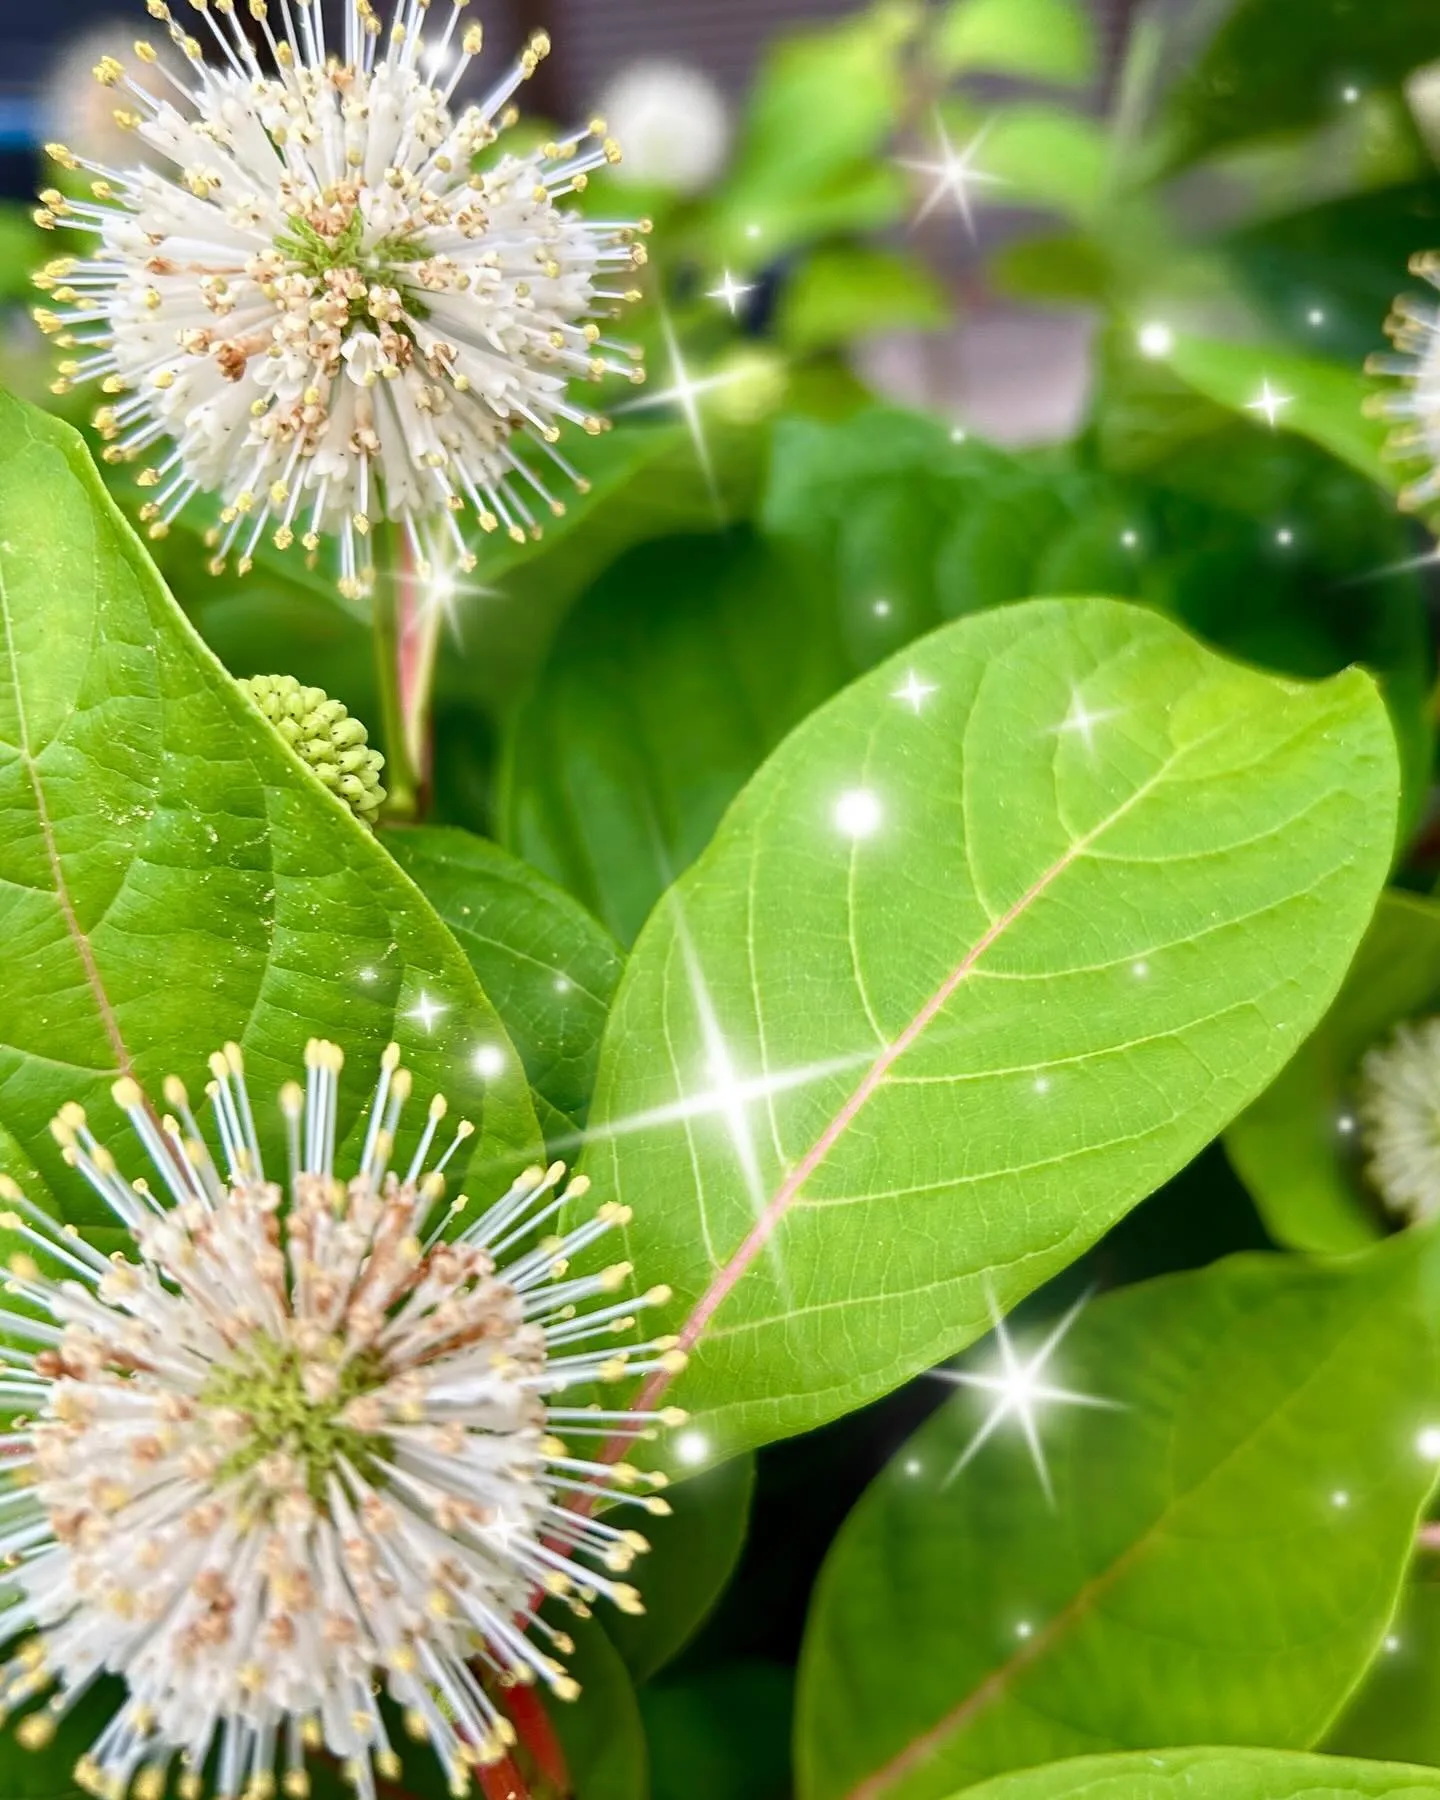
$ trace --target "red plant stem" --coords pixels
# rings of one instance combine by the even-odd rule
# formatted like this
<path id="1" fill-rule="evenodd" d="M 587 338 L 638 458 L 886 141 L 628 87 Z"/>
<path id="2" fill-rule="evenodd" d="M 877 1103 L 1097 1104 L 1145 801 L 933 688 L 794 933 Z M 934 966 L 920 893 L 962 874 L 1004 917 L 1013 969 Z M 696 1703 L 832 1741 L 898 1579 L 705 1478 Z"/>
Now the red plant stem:
<path id="1" fill-rule="evenodd" d="M 496 1763 L 480 1766 L 477 1772 L 481 1791 L 486 1800 L 529 1800 L 528 1791 L 518 1771 L 511 1760 L 507 1758 Z"/>
<path id="2" fill-rule="evenodd" d="M 520 1742 L 530 1753 L 540 1774 L 567 1795 L 571 1790 L 571 1777 L 563 1750 L 539 1695 L 533 1687 L 517 1686 L 507 1693 L 505 1701 L 506 1710 L 516 1730 Z"/>

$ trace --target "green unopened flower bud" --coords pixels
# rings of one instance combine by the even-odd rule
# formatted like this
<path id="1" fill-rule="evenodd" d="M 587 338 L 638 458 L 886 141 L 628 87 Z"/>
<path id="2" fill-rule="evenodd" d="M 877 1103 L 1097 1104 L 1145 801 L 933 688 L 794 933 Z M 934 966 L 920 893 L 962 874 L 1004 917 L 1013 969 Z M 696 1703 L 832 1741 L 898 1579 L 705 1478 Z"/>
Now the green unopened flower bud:
<path id="1" fill-rule="evenodd" d="M 328 697 L 321 688 L 304 686 L 289 675 L 246 677 L 239 684 L 277 731 L 324 785 L 343 799 L 362 822 L 373 826 L 386 796 L 380 778 L 385 758 L 369 745 L 366 728 L 358 719 L 351 717 L 341 701 Z"/>

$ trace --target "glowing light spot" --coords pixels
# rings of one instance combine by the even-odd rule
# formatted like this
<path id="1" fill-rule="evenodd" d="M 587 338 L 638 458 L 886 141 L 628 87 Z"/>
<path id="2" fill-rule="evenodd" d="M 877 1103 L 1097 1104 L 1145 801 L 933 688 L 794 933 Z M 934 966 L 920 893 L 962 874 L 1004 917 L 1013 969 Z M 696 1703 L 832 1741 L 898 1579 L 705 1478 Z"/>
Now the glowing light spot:
<path id="1" fill-rule="evenodd" d="M 1399 1651 L 1402 1647 L 1401 1640 L 1397 1635 L 1391 1634 L 1384 1639 L 1383 1646 L 1386 1653 L 1393 1654 Z"/>
<path id="2" fill-rule="evenodd" d="M 1132 966 L 1132 975 L 1137 979 L 1147 979 L 1150 973 L 1150 965 L 1145 960 L 1138 960 Z"/>
<path id="3" fill-rule="evenodd" d="M 710 1445 L 708 1440 L 700 1431 L 684 1431 L 675 1442 L 676 1459 L 688 1466 L 698 1466 L 710 1458 Z"/>
<path id="4" fill-rule="evenodd" d="M 875 616 L 882 619 L 889 617 L 892 610 L 891 602 L 887 599 L 880 599 L 873 602 L 872 610 Z"/>
<path id="5" fill-rule="evenodd" d="M 967 439 L 967 433 L 963 427 L 957 426 L 951 429 L 950 438 L 951 444 L 959 444 L 964 443 Z"/>
<path id="6" fill-rule="evenodd" d="M 1034 1083 L 1034 1090 L 1037 1094 L 1042 1095 L 1046 1094 L 1050 1091 L 1051 1085 L 1051 1080 L 1047 1077 L 1042 1076 L 1037 1078 Z"/>
<path id="7" fill-rule="evenodd" d="M 1283 547 L 1288 547 L 1293 544 L 1294 539 L 1292 530 L 1288 528 L 1280 528 L 1275 535 L 1276 543 Z"/>
<path id="8" fill-rule="evenodd" d="M 488 1044 L 477 1048 L 472 1058 L 472 1066 L 477 1074 L 486 1079 L 494 1078 L 503 1073 L 506 1063 L 506 1056 L 499 1046 Z"/>
<path id="9" fill-rule="evenodd" d="M 934 684 L 926 682 L 912 669 L 908 674 L 905 683 L 893 693 L 892 698 L 910 705 L 913 711 L 918 715 L 921 711 L 926 700 L 939 690 Z"/>
<path id="10" fill-rule="evenodd" d="M 845 835 L 856 840 L 872 837 L 878 830 L 883 820 L 883 808 L 877 795 L 869 789 L 852 789 L 841 795 L 835 805 L 833 816 L 836 827 Z"/>
<path id="11" fill-rule="evenodd" d="M 1342 91 L 1341 97 L 1343 102 L 1348 105 L 1353 105 L 1360 99 L 1361 95 L 1360 89 L 1353 85 L 1347 85 Z"/>
<path id="12" fill-rule="evenodd" d="M 566 975 L 560 975 L 555 978 L 553 986 L 556 993 L 562 995 L 567 995 L 573 990 L 573 982 Z"/>
<path id="13" fill-rule="evenodd" d="M 1421 1457 L 1428 1461 L 1440 1462 L 1440 1426 L 1426 1426 L 1419 1434 L 1416 1441 L 1418 1451 Z"/>
<path id="14" fill-rule="evenodd" d="M 738 282 L 728 268 L 722 281 L 716 289 L 709 292 L 706 297 L 724 303 L 732 317 L 737 315 L 739 301 L 756 290 L 756 284 Z"/>
<path id="15" fill-rule="evenodd" d="M 1353 1134 L 1356 1128 L 1357 1122 L 1354 1116 L 1349 1114 L 1343 1114 L 1337 1119 L 1336 1126 L 1339 1133 L 1346 1136 Z"/>
<path id="16" fill-rule="evenodd" d="M 378 978 L 377 971 L 371 967 L 366 967 L 359 970 L 359 978 L 363 983 L 370 984 L 374 983 Z"/>
<path id="17" fill-rule="evenodd" d="M 1307 314 L 1307 321 L 1313 327 L 1318 327 L 1324 325 L 1326 315 L 1321 308 L 1311 308 Z"/>
<path id="18" fill-rule="evenodd" d="M 1020 1620 L 1015 1627 L 1015 1635 L 1022 1640 L 1028 1640 L 1033 1634 L 1033 1624 L 1027 1620 Z"/>
<path id="19" fill-rule="evenodd" d="M 1174 334 L 1169 326 L 1158 320 L 1144 323 L 1138 334 L 1137 341 L 1141 353 L 1149 358 L 1158 359 L 1168 355 L 1174 346 Z"/>
<path id="20" fill-rule="evenodd" d="M 1337 1509 L 1349 1508 L 1350 1496 L 1348 1492 L 1343 1490 L 1337 1490 L 1330 1495 L 1331 1505 Z"/>
<path id="21" fill-rule="evenodd" d="M 448 1004 L 433 1000 L 426 991 L 422 990 L 417 1002 L 406 1015 L 417 1021 L 428 1034 L 432 1031 L 436 1020 L 449 1010 Z"/>
<path id="22" fill-rule="evenodd" d="M 1057 730 L 1063 733 L 1073 733 L 1079 735 L 1088 750 L 1093 750 L 1095 727 L 1118 715 L 1115 710 L 1091 711 L 1077 691 L 1072 696 L 1070 708 Z"/>
<path id="23" fill-rule="evenodd" d="M 922 1471 L 923 1464 L 916 1458 L 908 1458 L 904 1465 L 904 1473 L 910 1477 L 918 1476 Z"/>
<path id="24" fill-rule="evenodd" d="M 1133 529 L 1127 529 L 1121 533 L 1120 541 L 1122 546 L 1129 549 L 1137 548 L 1139 540 L 1138 533 Z"/>
<path id="25" fill-rule="evenodd" d="M 754 241 L 758 240 L 762 235 L 762 228 L 760 224 L 756 223 L 751 223 L 746 228 L 746 233 L 747 239 Z"/>
<path id="26" fill-rule="evenodd" d="M 1285 407 L 1293 403 L 1293 396 L 1282 393 L 1274 389 L 1267 376 L 1262 379 L 1261 389 L 1256 398 L 1246 404 L 1246 410 L 1253 410 L 1263 415 L 1269 426 L 1273 429 L 1280 413 Z"/>

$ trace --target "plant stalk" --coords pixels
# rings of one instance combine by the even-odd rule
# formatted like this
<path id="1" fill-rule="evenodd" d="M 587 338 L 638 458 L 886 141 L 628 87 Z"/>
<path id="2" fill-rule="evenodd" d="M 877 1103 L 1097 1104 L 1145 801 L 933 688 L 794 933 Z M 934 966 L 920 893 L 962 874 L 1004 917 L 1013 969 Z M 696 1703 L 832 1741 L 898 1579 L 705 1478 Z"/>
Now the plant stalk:
<path id="1" fill-rule="evenodd" d="M 385 527 L 382 555 L 376 558 L 373 627 L 375 661 L 386 761 L 384 776 L 387 794 L 383 817 L 388 821 L 411 822 L 419 816 L 423 782 L 414 750 L 414 735 L 407 717 L 404 649 L 406 588 L 414 582 L 408 561 L 408 549 L 395 527 Z"/>

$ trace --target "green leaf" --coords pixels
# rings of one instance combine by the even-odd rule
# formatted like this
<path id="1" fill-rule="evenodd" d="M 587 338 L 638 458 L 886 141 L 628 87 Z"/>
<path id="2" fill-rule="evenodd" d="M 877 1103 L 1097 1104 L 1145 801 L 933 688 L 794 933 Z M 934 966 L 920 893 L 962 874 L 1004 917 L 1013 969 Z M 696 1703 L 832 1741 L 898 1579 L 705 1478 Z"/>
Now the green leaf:
<path id="1" fill-rule="evenodd" d="M 637 1683 L 646 1682 L 676 1657 L 703 1623 L 733 1575 L 744 1546 L 755 1480 L 754 1457 L 740 1456 L 686 1481 L 670 1493 L 672 1516 L 648 1522 L 646 1533 L 652 1547 L 637 1576 L 647 1609 L 640 1615 L 617 1615 L 608 1622 L 608 1633 Z"/>
<path id="2" fill-rule="evenodd" d="M 642 1690 L 639 1698 L 650 1746 L 653 1800 L 791 1800 L 789 1740 L 794 1684 L 793 1671 L 772 1664 L 752 1662 L 729 1664 Z"/>
<path id="3" fill-rule="evenodd" d="M 881 0 L 839 22 L 788 34 L 768 54 L 751 97 L 734 166 L 711 221 L 717 252 L 772 256 L 789 244 L 827 229 L 857 230 L 895 216 L 903 204 L 904 186 L 897 172 L 884 166 L 880 157 L 905 105 L 904 53 L 922 14 L 909 0 Z"/>
<path id="4" fill-rule="evenodd" d="M 426 827 L 386 832 L 384 844 L 428 898 L 464 952 L 519 1053 L 550 1139 L 571 1139 L 583 1126 L 596 1071 L 601 1033 L 620 974 L 622 955 L 611 936 L 575 901 L 501 848 L 456 828 Z"/>
<path id="5" fill-rule="evenodd" d="M 577 1701 L 546 1705 L 573 1782 L 574 1800 L 649 1800 L 648 1763 L 644 1731 L 634 1690 L 624 1663 L 605 1632 L 596 1621 L 576 1621 L 567 1615 L 557 1615 L 557 1623 L 574 1638 L 575 1651 L 565 1658 L 568 1670 L 582 1687 Z"/>
<path id="6" fill-rule="evenodd" d="M 779 339 L 793 354 L 802 355 L 883 330 L 898 328 L 927 329 L 944 327 L 951 319 L 952 305 L 946 289 L 918 259 L 867 245 L 823 247 L 804 261 L 782 291 L 777 324 Z"/>
<path id="7" fill-rule="evenodd" d="M 631 958 L 607 1027 L 586 1162 L 602 1191 L 635 1206 L 628 1258 L 676 1294 L 661 1320 L 696 1353 L 676 1391 L 720 1454 L 809 1428 L 882 1392 L 956 1351 L 1187 1161 L 1283 1066 L 1337 990 L 1382 882 L 1394 832 L 1394 743 L 1370 680 L 1354 670 L 1315 687 L 1270 678 L 1213 656 L 1160 616 L 1108 601 L 1034 602 L 960 621 L 862 679 L 804 722 L 746 788 L 703 858 L 656 909 Z"/>
<path id="8" fill-rule="evenodd" d="M 1097 49 L 1090 17 L 1072 0 L 953 0 L 936 23 L 932 51 L 939 71 L 946 76 L 976 72 L 1078 86 L 1093 79 L 1097 65 Z"/>
<path id="9" fill-rule="evenodd" d="M 1435 1470 L 1416 1444 L 1440 1400 L 1440 1239 L 1432 1232 L 1397 1240 L 1341 1265 L 1254 1254 L 1116 1292 L 1089 1307 L 1055 1353 L 1045 1379 L 1110 1404 L 1046 1406 L 1039 1428 L 1052 1492 L 1046 1495 L 1022 1430 L 1001 1429 L 961 1466 L 996 1397 L 961 1391 L 905 1446 L 848 1518 L 820 1576 L 803 1651 L 797 1739 L 801 1800 L 934 1800 L 998 1772 L 1098 1750 L 1225 1742 L 1300 1749 L 1315 1743 L 1343 1704 L 1387 1632 Z"/>
<path id="10" fill-rule="evenodd" d="M 1255 420 L 1264 416 L 1255 408 L 1266 384 L 1285 401 L 1276 411 L 1276 427 L 1306 436 L 1382 487 L 1392 492 L 1398 485 L 1394 463 L 1385 462 L 1382 452 L 1389 426 L 1364 416 L 1364 402 L 1374 388 L 1357 369 L 1267 346 L 1177 336 L 1167 358 L 1170 367 L 1196 391 Z"/>
<path id="11" fill-rule="evenodd" d="M 353 816 L 309 775 L 196 638 L 111 502 L 73 431 L 15 401 L 0 397 L 0 913 L 9 946 L 5 1042 L 0 1048 L 0 1120 L 76 1222 L 113 1222 L 62 1164 L 47 1122 L 67 1098 L 95 1106 L 99 1120 L 118 1121 L 107 1088 L 127 1068 L 154 1088 L 170 1070 L 203 1082 L 206 1056 L 229 1038 L 241 1042 L 264 1114 L 279 1083 L 296 1075 L 309 1036 L 330 1036 L 346 1048 L 354 1074 L 342 1084 L 340 1132 L 353 1127 L 384 1043 L 398 1038 L 423 1093 L 440 1088 L 479 1125 L 476 1168 L 532 1154 L 537 1134 L 520 1064 L 463 956 L 421 895 Z M 506 1053 L 506 1069 L 486 1082 L 471 1065 L 476 1041 L 491 1041 Z"/>
<path id="12" fill-rule="evenodd" d="M 1364 1181 L 1359 1150 L 1352 1127 L 1358 1069 L 1364 1054 L 1402 1020 L 1440 1013 L 1440 902 L 1399 891 L 1385 893 L 1347 979 L 1320 1026 L 1270 1088 L 1230 1126 L 1225 1146 L 1275 1240 L 1290 1247 L 1324 1253 L 1344 1253 L 1373 1241 L 1386 1227 L 1379 1199 Z"/>
<path id="13" fill-rule="evenodd" d="M 978 139 L 976 166 L 1003 185 L 981 189 L 979 204 L 1038 206 L 1055 210 L 1074 222 L 1094 223 L 1106 199 L 1111 150 L 1105 127 L 1068 107 L 1040 102 L 1013 102 L 984 115 L 971 105 L 951 102 L 944 108 L 949 134 L 957 144 Z"/>
<path id="14" fill-rule="evenodd" d="M 966 1791 L 966 1800 L 1352 1800 L 1363 1795 L 1385 1800 L 1416 1800 L 1440 1792 L 1440 1774 L 1433 1770 L 1264 1750 L 1189 1749 L 1153 1754 L 1085 1758 L 1004 1777 Z"/>
<path id="15" fill-rule="evenodd" d="M 658 896 L 704 847 L 730 800 L 784 732 L 838 685 L 843 669 L 818 596 L 797 580 L 787 563 L 745 529 L 725 536 L 677 538 L 639 547 L 607 571 L 568 620 L 534 689 L 510 723 L 502 782 L 501 835 L 511 848 L 576 895 L 624 943 L 632 940 Z"/>
<path id="16" fill-rule="evenodd" d="M 1408 1585 L 1401 1609 L 1385 1642 L 1383 1654 L 1376 1659 L 1360 1689 L 1326 1740 L 1325 1748 L 1341 1755 L 1372 1757 L 1432 1765 L 1440 1763 L 1440 1590 L 1432 1552 L 1422 1556 L 1421 1566 Z M 1440 1769 L 1433 1776 L 1440 1783 Z"/>

